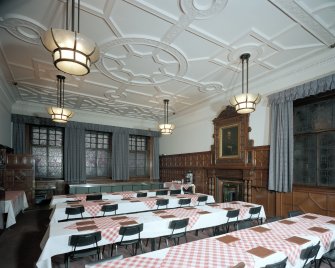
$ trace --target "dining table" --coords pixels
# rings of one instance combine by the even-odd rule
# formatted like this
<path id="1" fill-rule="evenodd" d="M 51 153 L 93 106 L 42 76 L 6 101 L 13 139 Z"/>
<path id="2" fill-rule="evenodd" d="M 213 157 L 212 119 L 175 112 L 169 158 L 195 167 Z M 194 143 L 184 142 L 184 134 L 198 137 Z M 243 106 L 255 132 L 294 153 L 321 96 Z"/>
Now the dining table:
<path id="1" fill-rule="evenodd" d="M 119 233 L 120 226 L 143 223 L 143 230 L 141 233 L 141 239 L 149 239 L 153 242 L 155 238 L 171 234 L 171 229 L 169 229 L 169 224 L 171 220 L 189 218 L 189 223 L 187 227 L 187 231 L 199 230 L 226 223 L 228 219 L 227 214 L 233 207 L 240 210 L 239 219 L 246 219 L 250 217 L 249 210 L 252 207 L 258 207 L 259 205 L 240 201 L 233 204 L 227 203 L 220 203 L 213 205 L 203 205 L 187 207 L 166 209 L 162 209 L 144 212 L 87 219 L 71 221 L 50 223 L 48 228 L 40 244 L 42 251 L 36 265 L 40 268 L 52 268 L 51 257 L 53 256 L 66 253 L 72 251 L 72 247 L 67 244 L 71 235 L 80 234 L 98 231 L 101 231 L 102 237 L 98 244 L 100 246 L 111 244 L 120 241 L 121 237 Z M 266 218 L 264 209 L 261 205 L 260 217 Z M 136 237 L 130 236 L 126 239 L 132 239 Z"/>
<path id="2" fill-rule="evenodd" d="M 305 261 L 299 258 L 302 250 L 310 246 L 320 243 L 320 249 L 316 258 L 320 259 L 323 254 L 329 251 L 331 242 L 335 240 L 335 218 L 311 213 L 307 213 L 299 216 L 282 220 L 228 233 L 223 235 L 208 238 L 171 247 L 160 250 L 139 255 L 121 260 L 109 261 L 108 260 L 99 264 L 87 264 L 85 268 L 124 268 L 128 267 L 147 268 L 189 268 L 208 267 L 212 268 L 217 267 L 243 267 L 247 268 L 256 267 L 263 267 L 268 264 L 272 264 L 278 262 L 287 258 L 287 262 L 286 267 L 302 267 Z"/>
<path id="3" fill-rule="evenodd" d="M 6 226 L 4 227 L 8 228 L 16 223 L 16 217 L 20 212 L 26 210 L 24 209 L 28 208 L 28 204 L 26 195 L 24 191 L 5 191 L 5 200 L 1 200 L 0 202 L 0 206 L 5 210 L 2 212 L 7 214 Z"/>
<path id="4" fill-rule="evenodd" d="M 190 189 L 191 189 L 191 192 L 194 193 L 196 192 L 195 188 L 195 184 L 191 183 L 185 183 L 181 181 L 174 181 L 170 182 L 164 182 L 163 187 L 172 190 L 181 190 L 183 193 L 183 189 L 187 190 Z"/>
<path id="5" fill-rule="evenodd" d="M 170 200 L 166 208 L 172 208 L 179 207 L 179 199 L 191 198 L 191 205 L 194 206 L 198 204 L 197 200 L 199 196 L 206 195 L 201 193 L 191 194 L 165 195 L 159 196 L 135 197 L 131 194 L 127 194 L 122 192 L 123 194 L 121 199 L 107 199 L 87 201 L 85 198 L 72 201 L 66 201 L 63 203 L 59 203 L 54 206 L 52 212 L 50 216 L 50 223 L 53 223 L 67 219 L 67 215 L 65 214 L 66 208 L 71 207 L 84 206 L 85 210 L 83 214 L 83 218 L 99 217 L 103 215 L 101 208 L 103 205 L 114 204 L 118 204 L 118 209 L 115 214 L 121 214 L 137 212 L 142 211 L 153 210 L 157 209 L 156 200 L 159 199 L 165 199 Z M 213 196 L 208 195 L 207 203 L 214 203 L 215 201 Z M 72 216 L 75 217 L 81 217 L 80 216 Z"/>
<path id="6" fill-rule="evenodd" d="M 87 197 L 88 196 L 92 195 L 101 194 L 102 196 L 102 200 L 120 200 L 126 198 L 132 198 L 136 197 L 138 193 L 146 193 L 148 197 L 156 196 L 156 191 L 159 191 L 163 189 L 158 189 L 156 190 L 147 190 L 133 191 L 111 192 L 94 193 L 86 194 L 74 194 L 58 195 L 54 195 L 51 200 L 50 203 L 50 207 L 52 208 L 56 205 L 60 203 L 64 203 L 70 201 L 85 201 Z"/>

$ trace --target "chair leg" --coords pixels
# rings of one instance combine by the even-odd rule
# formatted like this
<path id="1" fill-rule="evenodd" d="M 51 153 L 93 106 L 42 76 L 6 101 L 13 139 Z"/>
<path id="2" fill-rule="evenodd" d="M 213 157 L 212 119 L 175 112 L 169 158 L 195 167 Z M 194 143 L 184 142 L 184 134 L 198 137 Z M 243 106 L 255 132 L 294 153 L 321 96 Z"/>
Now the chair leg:
<path id="1" fill-rule="evenodd" d="M 161 236 L 159 239 L 158 251 L 160 248 L 161 240 Z"/>
<path id="2" fill-rule="evenodd" d="M 140 247 L 142 254 L 144 253 L 142 241 L 140 239 Z"/>

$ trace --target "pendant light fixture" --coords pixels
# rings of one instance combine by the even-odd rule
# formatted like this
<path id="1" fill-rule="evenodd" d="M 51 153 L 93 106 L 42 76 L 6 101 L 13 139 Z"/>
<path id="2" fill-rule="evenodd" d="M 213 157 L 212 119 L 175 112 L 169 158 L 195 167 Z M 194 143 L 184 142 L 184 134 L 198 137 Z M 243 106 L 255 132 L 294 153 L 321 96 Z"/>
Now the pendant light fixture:
<path id="1" fill-rule="evenodd" d="M 77 26 L 75 31 L 75 0 L 67 0 L 66 11 L 66 30 L 62 29 L 54 29 L 52 28 L 45 32 L 42 38 L 42 42 L 46 49 L 52 53 L 54 64 L 57 69 L 66 73 L 74 75 L 84 75 L 90 72 L 90 66 L 99 59 L 99 50 L 95 42 L 79 32 L 79 26 L 80 0 L 78 0 L 77 9 Z"/>
<path id="2" fill-rule="evenodd" d="M 230 100 L 230 104 L 235 107 L 237 113 L 244 114 L 246 114 L 254 112 L 256 108 L 256 104 L 260 103 L 261 97 L 259 94 L 252 94 L 248 92 L 248 74 L 249 76 L 248 66 L 250 55 L 249 53 L 245 53 L 240 56 L 240 58 L 242 62 L 242 94 L 237 95 L 232 97 Z M 246 78 L 245 75 L 245 62 L 246 64 Z M 246 93 L 245 91 L 245 87 L 244 85 L 246 81 Z"/>
<path id="3" fill-rule="evenodd" d="M 67 109 L 64 108 L 64 89 L 65 77 L 61 75 L 57 75 L 57 107 L 50 107 L 48 108 L 48 112 L 51 116 L 52 121 L 60 123 L 66 123 L 74 114 L 71 110 Z"/>
<path id="4" fill-rule="evenodd" d="M 170 100 L 166 99 L 164 101 L 164 122 L 163 124 L 159 124 L 160 131 L 162 135 L 168 135 L 172 134 L 172 132 L 175 127 L 175 125 L 168 122 L 168 105 L 169 101 Z"/>

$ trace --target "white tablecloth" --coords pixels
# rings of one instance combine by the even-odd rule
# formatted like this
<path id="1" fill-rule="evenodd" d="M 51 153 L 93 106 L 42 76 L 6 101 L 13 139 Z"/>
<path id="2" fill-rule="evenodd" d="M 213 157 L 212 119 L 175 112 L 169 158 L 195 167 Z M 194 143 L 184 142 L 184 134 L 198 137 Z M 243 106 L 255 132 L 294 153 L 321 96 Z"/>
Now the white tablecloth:
<path id="1" fill-rule="evenodd" d="M 182 190 L 182 194 L 183 192 L 183 188 L 187 189 L 186 190 L 190 188 L 192 189 L 192 193 L 195 193 L 196 189 L 195 191 L 195 185 L 193 184 L 187 183 L 171 182 L 165 182 L 163 185 L 164 188 L 167 188 L 171 190 L 180 190 L 178 189 Z"/>
<path id="2" fill-rule="evenodd" d="M 231 267 L 236 265 L 241 262 L 244 262 L 246 268 L 263 267 L 268 264 L 276 263 L 288 257 L 287 267 L 302 267 L 304 261 L 300 259 L 300 254 L 303 249 L 320 242 L 321 247 L 318 254 L 317 258 L 321 258 L 322 255 L 329 250 L 329 244 L 335 240 L 335 218 L 313 214 L 308 214 L 285 220 L 271 223 L 218 236 L 200 240 L 185 244 L 128 258 L 121 260 L 105 262 L 98 267 L 110 268 L 125 268 L 129 267 L 146 268 L 144 267 L 159 268 L 176 267 L 181 268 L 214 267 Z M 293 242 L 292 238 L 307 239 L 302 243 Z M 264 253 L 264 249 L 260 250 L 262 247 L 269 251 L 268 255 L 260 256 L 259 253 Z M 98 268 L 97 265 L 86 265 L 85 268 Z M 314 230 L 320 228 L 318 232 Z"/>
<path id="3" fill-rule="evenodd" d="M 55 205 L 52 212 L 50 216 L 50 223 L 54 223 L 67 218 L 67 216 L 65 213 L 66 207 L 75 206 L 82 204 L 85 207 L 85 211 L 82 216 L 86 218 L 91 217 L 101 216 L 104 214 L 100 211 L 103 204 L 118 204 L 118 209 L 116 213 L 119 214 L 130 213 L 157 209 L 155 197 L 135 198 L 130 198 L 130 200 L 121 200 L 122 196 L 118 199 L 108 199 L 101 201 L 82 201 L 76 204 L 59 203 Z M 182 195 L 171 196 L 167 195 L 161 196 L 157 196 L 157 198 L 163 198 L 169 200 L 168 208 L 172 208 L 179 207 L 178 201 L 182 198 L 191 198 L 192 201 L 191 205 L 197 205 L 197 197 L 205 194 L 180 194 Z M 211 203 L 215 202 L 214 197 L 209 195 L 208 198 L 207 203 Z M 81 217 L 79 215 L 69 217 L 76 218 Z M 111 197 L 116 197 L 119 195 L 108 195 Z M 108 214 L 110 215 L 114 214 L 114 211 L 112 214 Z"/>
<path id="4" fill-rule="evenodd" d="M 168 227 L 170 221 L 174 219 L 189 217 L 190 222 L 187 230 L 196 230 L 214 226 L 225 223 L 227 219 L 226 215 L 228 211 L 220 207 L 216 207 L 204 205 L 193 208 L 191 207 L 164 210 L 154 211 L 123 215 L 129 218 L 126 220 L 134 220 L 139 223 L 144 223 L 143 230 L 141 234 L 141 238 L 152 238 L 170 234 L 171 230 Z M 117 226 L 108 227 L 107 221 L 111 221 L 111 217 L 101 217 L 99 218 L 55 223 L 51 223 L 41 243 L 42 252 L 37 263 L 37 267 L 42 268 L 51 268 L 51 257 L 56 255 L 65 253 L 70 251 L 73 249 L 68 246 L 69 237 L 74 234 L 91 232 L 95 230 L 102 230 L 102 239 L 99 243 L 99 246 L 119 241 L 118 231 Z M 99 227 L 97 228 L 85 231 L 79 231 L 76 227 L 78 222 L 90 222 L 94 221 L 94 224 Z M 247 203 L 241 202 L 240 203 L 241 212 L 244 208 L 249 210 L 249 207 L 243 207 Z M 163 218 L 165 214 L 176 216 L 172 218 Z M 243 218 L 248 218 L 250 214 L 243 212 Z M 265 213 L 262 207 L 261 213 L 261 217 L 265 218 Z M 254 204 L 250 204 L 254 206 L 259 206 Z"/>
<path id="5" fill-rule="evenodd" d="M 5 194 L 5 201 L 0 201 L 1 202 L 0 206 L 4 206 L 4 213 L 7 213 L 7 217 L 6 228 L 10 227 L 16 223 L 16 219 L 15 217 L 22 211 L 27 208 L 28 208 L 28 204 L 26 196 L 24 191 L 6 191 Z"/>
<path id="6" fill-rule="evenodd" d="M 143 190 L 141 191 L 126 191 L 122 192 L 106 193 L 101 193 L 102 195 L 102 199 L 105 200 L 120 200 L 126 197 L 136 197 L 137 193 L 140 192 L 147 192 L 147 197 L 156 196 L 156 191 L 149 191 Z M 54 207 L 55 205 L 60 203 L 64 203 L 68 201 L 82 200 L 86 200 L 87 195 L 94 195 L 92 194 L 69 194 L 67 195 L 54 195 L 51 200 L 50 205 L 50 207 Z"/>

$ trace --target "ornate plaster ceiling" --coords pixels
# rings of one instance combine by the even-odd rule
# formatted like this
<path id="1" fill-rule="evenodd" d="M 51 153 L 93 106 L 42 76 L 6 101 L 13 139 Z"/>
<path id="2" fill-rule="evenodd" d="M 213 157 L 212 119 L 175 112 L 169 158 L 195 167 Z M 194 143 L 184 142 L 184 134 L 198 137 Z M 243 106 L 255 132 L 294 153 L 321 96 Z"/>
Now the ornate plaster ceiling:
<path id="1" fill-rule="evenodd" d="M 101 53 L 99 61 L 94 65 L 88 75 L 81 77 L 66 75 L 65 88 L 65 106 L 75 109 L 142 119 L 159 120 L 163 113 L 163 99 L 170 98 L 170 110 L 177 113 L 189 110 L 210 100 L 230 94 L 237 82 L 241 69 L 239 57 L 245 52 L 251 53 L 250 66 L 250 81 L 261 82 L 264 77 L 278 73 L 290 66 L 298 65 L 303 58 L 315 57 L 329 48 L 335 41 L 335 0 L 251 0 L 109 0 L 81 0 L 81 32 L 97 42 Z M 41 45 L 40 36 L 49 28 L 64 28 L 65 14 L 65 0 L 13 0 L 0 2 L 0 49 L 3 61 L 0 68 L 13 93 L 15 100 L 50 105 L 56 102 L 56 76 L 60 72 L 53 66 L 50 53 Z"/>

